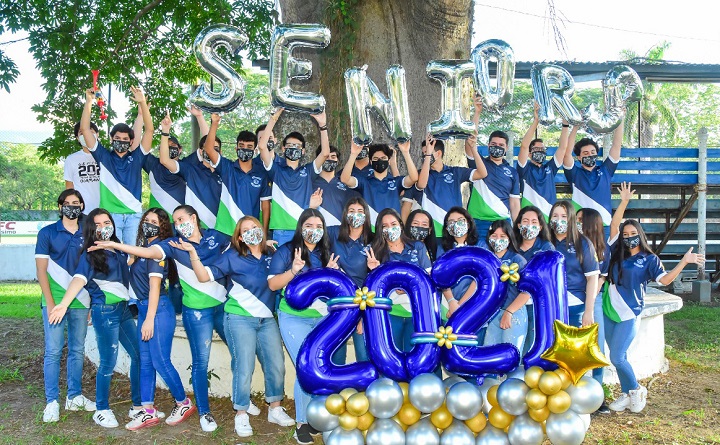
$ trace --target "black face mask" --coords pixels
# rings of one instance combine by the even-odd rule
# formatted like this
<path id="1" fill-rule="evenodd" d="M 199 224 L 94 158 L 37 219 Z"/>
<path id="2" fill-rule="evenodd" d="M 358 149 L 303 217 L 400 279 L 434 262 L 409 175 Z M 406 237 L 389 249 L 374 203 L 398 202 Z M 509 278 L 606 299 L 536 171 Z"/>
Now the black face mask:
<path id="1" fill-rule="evenodd" d="M 581 158 L 581 162 L 584 166 L 591 167 L 595 167 L 597 158 L 597 155 L 589 155 L 591 156 L 586 156 Z"/>
<path id="2" fill-rule="evenodd" d="M 171 159 L 175 159 L 179 158 L 180 153 L 180 149 L 179 148 L 174 146 L 170 146 L 169 149 L 169 154 Z"/>
<path id="3" fill-rule="evenodd" d="M 501 158 L 505 156 L 505 150 L 503 147 L 497 146 L 489 146 L 488 148 L 490 157 L 498 159 L 499 158 Z"/>
<path id="4" fill-rule="evenodd" d="M 627 238 L 623 238 L 623 242 L 626 247 L 630 249 L 637 248 L 640 244 L 640 238 L 639 234 L 634 236 L 628 237 Z"/>
<path id="5" fill-rule="evenodd" d="M 544 151 L 535 151 L 530 154 L 531 160 L 537 164 L 541 164 L 545 161 L 546 157 L 546 152 Z"/>
<path id="6" fill-rule="evenodd" d="M 81 206 L 69 205 L 62 205 L 61 210 L 62 215 L 71 220 L 77 219 L 80 215 L 82 211 Z"/>
<path id="7" fill-rule="evenodd" d="M 238 148 L 237 150 L 237 154 L 238 158 L 241 162 L 245 162 L 250 160 L 253 158 L 254 154 L 254 150 L 252 149 Z"/>
<path id="8" fill-rule="evenodd" d="M 143 234 L 145 238 L 151 238 L 156 236 L 159 234 L 160 228 L 159 226 L 147 222 L 143 222 L 142 225 Z"/>
<path id="9" fill-rule="evenodd" d="M 287 160 L 293 161 L 297 161 L 301 159 L 302 155 L 302 149 L 298 148 L 290 147 L 284 149 L 284 155 Z"/>
<path id="10" fill-rule="evenodd" d="M 130 147 L 130 143 L 129 141 L 125 141 L 113 140 L 111 146 L 115 152 L 119 153 L 123 153 L 128 151 Z"/>
<path id="11" fill-rule="evenodd" d="M 338 161 L 326 160 L 322 165 L 322 170 L 326 172 L 332 172 L 336 170 L 338 163 Z"/>
<path id="12" fill-rule="evenodd" d="M 364 159 L 368 157 L 368 151 L 367 147 L 363 147 L 360 152 L 356 158 L 357 159 L 359 160 Z"/>
<path id="13" fill-rule="evenodd" d="M 383 173 L 384 172 L 388 169 L 389 165 L 389 161 L 387 160 L 374 160 L 376 161 L 371 161 L 371 165 L 373 170 L 379 173 Z"/>
<path id="14" fill-rule="evenodd" d="M 410 233 L 414 240 L 424 241 L 430 233 L 430 229 L 429 228 L 413 226 L 410 229 Z"/>

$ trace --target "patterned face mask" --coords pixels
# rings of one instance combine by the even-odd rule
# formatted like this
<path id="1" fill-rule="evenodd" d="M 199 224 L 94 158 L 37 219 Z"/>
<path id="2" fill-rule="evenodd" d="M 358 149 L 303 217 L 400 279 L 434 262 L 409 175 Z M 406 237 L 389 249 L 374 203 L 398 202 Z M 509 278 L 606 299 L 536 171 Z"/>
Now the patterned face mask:
<path id="1" fill-rule="evenodd" d="M 530 154 L 530 156 L 532 161 L 538 164 L 542 164 L 545 161 L 546 157 L 546 151 L 536 151 Z"/>
<path id="2" fill-rule="evenodd" d="M 552 219 L 549 224 L 551 229 L 557 234 L 563 234 L 567 233 L 568 227 L 568 222 L 567 220 L 559 219 Z"/>
<path id="3" fill-rule="evenodd" d="M 62 205 L 61 209 L 62 215 L 69 219 L 73 220 L 78 218 L 81 213 L 81 206 L 69 205 Z"/>
<path id="4" fill-rule="evenodd" d="M 400 238 L 401 234 L 401 227 L 399 226 L 393 226 L 391 227 L 383 228 L 383 235 L 388 241 L 393 242 L 397 241 Z"/>
<path id="5" fill-rule="evenodd" d="M 581 158 L 581 163 L 585 166 L 589 167 L 593 167 L 596 165 L 597 155 L 589 155 L 591 156 L 586 156 Z"/>
<path id="6" fill-rule="evenodd" d="M 159 233 L 160 229 L 158 225 L 152 224 L 147 222 L 143 222 L 142 224 L 142 228 L 143 234 L 145 238 L 151 238 L 157 236 Z"/>
<path id="7" fill-rule="evenodd" d="M 579 233 L 582 234 L 583 232 L 583 226 L 581 222 L 576 222 L 576 226 Z"/>
<path id="8" fill-rule="evenodd" d="M 189 221 L 187 221 L 176 225 L 176 229 L 178 233 L 183 236 L 183 237 L 188 238 L 193 234 L 195 228 L 193 223 Z"/>
<path id="9" fill-rule="evenodd" d="M 177 159 L 179 156 L 180 155 L 180 151 L 179 147 L 171 145 L 170 147 L 169 145 L 169 155 L 171 159 Z"/>
<path id="10" fill-rule="evenodd" d="M 454 237 L 462 237 L 468 233 L 468 222 L 463 219 L 448 223 L 447 229 L 449 234 Z"/>
<path id="11" fill-rule="evenodd" d="M 97 238 L 101 240 L 106 241 L 110 240 L 114 233 L 114 227 L 111 225 L 107 226 L 105 226 L 97 228 L 96 229 L 96 234 Z"/>
<path id="12" fill-rule="evenodd" d="M 328 172 L 332 172 L 336 170 L 338 163 L 338 161 L 327 160 L 323 162 L 322 167 L 321 167 L 323 171 Z"/>
<path id="13" fill-rule="evenodd" d="M 123 153 L 128 151 L 130 147 L 130 143 L 129 141 L 125 141 L 113 140 L 111 144 L 111 146 L 115 152 L 119 153 Z"/>
<path id="14" fill-rule="evenodd" d="M 490 157 L 495 158 L 501 158 L 505 156 L 505 148 L 496 145 L 492 145 L 488 147 Z"/>
<path id="15" fill-rule="evenodd" d="M 540 227 L 536 225 L 520 225 L 520 234 L 524 240 L 530 240 L 534 239 L 539 235 L 540 231 Z"/>
<path id="16" fill-rule="evenodd" d="M 362 227 L 366 220 L 366 215 L 363 213 L 353 213 L 351 212 L 346 215 L 347 223 L 353 228 L 357 228 Z"/>
<path id="17" fill-rule="evenodd" d="M 324 228 L 302 228 L 302 236 L 305 241 L 310 244 L 317 244 L 322 238 L 324 234 Z"/>
<path id="18" fill-rule="evenodd" d="M 368 149 L 367 147 L 363 147 L 358 155 L 356 159 L 360 160 L 368 157 Z"/>
<path id="19" fill-rule="evenodd" d="M 255 227 L 242 233 L 242 241 L 246 244 L 250 246 L 256 246 L 260 244 L 263 240 L 263 229 L 259 227 Z"/>
<path id="20" fill-rule="evenodd" d="M 489 244 L 492 249 L 497 253 L 497 252 L 501 252 L 507 249 L 509 245 L 509 239 L 507 238 L 490 238 L 489 240 Z"/>
<path id="21" fill-rule="evenodd" d="M 413 239 L 421 241 L 425 240 L 429 234 L 430 230 L 429 228 L 414 226 L 413 225 L 410 229 L 410 233 Z"/>
<path id="22" fill-rule="evenodd" d="M 623 238 L 623 242 L 626 247 L 630 249 L 637 248 L 640 244 L 640 238 L 639 234 L 634 236 L 630 236 L 630 237 Z"/>
<path id="23" fill-rule="evenodd" d="M 245 162 L 250 160 L 253 158 L 254 154 L 254 150 L 252 149 L 238 148 L 237 150 L 237 154 L 238 158 L 241 162 Z"/>
<path id="24" fill-rule="evenodd" d="M 288 160 L 293 161 L 297 161 L 301 159 L 302 155 L 302 149 L 297 147 L 291 146 L 295 144 L 289 144 L 286 147 L 284 151 L 284 157 Z"/>

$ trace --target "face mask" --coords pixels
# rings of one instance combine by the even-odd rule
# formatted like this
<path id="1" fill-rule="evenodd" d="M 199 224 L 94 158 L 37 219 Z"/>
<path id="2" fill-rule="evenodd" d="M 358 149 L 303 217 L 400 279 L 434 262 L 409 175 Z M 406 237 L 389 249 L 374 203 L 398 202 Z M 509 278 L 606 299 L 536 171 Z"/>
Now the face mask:
<path id="1" fill-rule="evenodd" d="M 430 163 L 431 165 L 435 163 L 436 159 L 437 158 L 433 155 L 431 155 L 430 158 Z"/>
<path id="2" fill-rule="evenodd" d="M 356 159 L 360 160 L 368 157 L 368 151 L 367 147 L 363 147 L 358 155 Z"/>
<path id="3" fill-rule="evenodd" d="M 97 238 L 101 240 L 106 241 L 110 240 L 114 233 L 114 228 L 111 224 L 110 226 L 104 226 L 100 228 L 96 228 L 96 234 Z"/>
<path id="4" fill-rule="evenodd" d="M 293 161 L 297 161 L 301 159 L 302 155 L 302 149 L 300 148 L 290 147 L 286 147 L 284 153 L 284 157 L 288 160 Z"/>
<path id="5" fill-rule="evenodd" d="M 256 227 L 246 231 L 242 235 L 242 239 L 244 243 L 250 246 L 257 246 L 262 242 L 263 238 L 263 229 L 259 227 Z"/>
<path id="6" fill-rule="evenodd" d="M 142 228 L 143 234 L 145 238 L 151 238 L 157 236 L 159 233 L 160 229 L 158 225 L 152 224 L 147 222 L 143 222 L 142 224 Z"/>
<path id="7" fill-rule="evenodd" d="M 61 209 L 62 215 L 69 219 L 74 220 L 78 218 L 81 213 L 81 206 L 67 205 L 62 205 Z"/>
<path id="8" fill-rule="evenodd" d="M 582 224 L 581 222 L 576 222 L 576 226 L 579 233 L 581 234 L 583 233 Z"/>
<path id="9" fill-rule="evenodd" d="M 412 226 L 410 229 L 410 233 L 413 239 L 421 241 L 424 241 L 427 237 L 429 234 L 430 230 L 431 229 L 422 227 Z"/>
<path id="10" fill-rule="evenodd" d="M 377 172 L 379 173 L 383 173 L 384 172 L 388 169 L 389 165 L 389 161 L 387 160 L 376 160 L 371 162 L 372 169 Z"/>
<path id="11" fill-rule="evenodd" d="M 520 234 L 524 240 L 530 240 L 534 239 L 539 235 L 540 231 L 540 227 L 536 225 L 520 225 Z"/>
<path id="12" fill-rule="evenodd" d="M 274 150 L 276 143 L 275 145 L 275 141 L 271 140 L 270 139 L 267 143 L 267 147 L 270 151 Z"/>
<path id="13" fill-rule="evenodd" d="M 302 236 L 305 241 L 310 244 L 317 244 L 322 238 L 324 234 L 324 229 L 320 228 L 302 228 Z"/>
<path id="14" fill-rule="evenodd" d="M 211 161 L 207 153 L 203 150 L 202 153 L 203 160 L 209 164 L 211 164 Z"/>
<path id="15" fill-rule="evenodd" d="M 366 219 L 366 215 L 363 213 L 347 213 L 346 217 L 348 224 L 353 228 L 360 228 L 365 223 Z"/>
<path id="16" fill-rule="evenodd" d="M 128 151 L 130 147 L 130 142 L 128 141 L 123 141 L 113 140 L 111 146 L 114 151 L 118 153 L 124 153 Z"/>
<path id="17" fill-rule="evenodd" d="M 181 235 L 186 238 L 190 237 L 194 231 L 194 224 L 189 221 L 178 224 L 176 227 L 177 232 Z"/>
<path id="18" fill-rule="evenodd" d="M 171 159 L 176 159 L 178 158 L 180 154 L 180 150 L 178 147 L 174 146 L 169 146 L 169 154 Z"/>
<path id="19" fill-rule="evenodd" d="M 338 163 L 338 161 L 326 160 L 322 165 L 322 170 L 326 172 L 332 172 L 336 170 Z"/>
<path id="20" fill-rule="evenodd" d="M 490 156 L 490 157 L 495 158 L 501 158 L 505 156 L 505 150 L 503 147 L 499 146 L 489 146 L 488 148 Z"/>
<path id="21" fill-rule="evenodd" d="M 241 162 L 245 162 L 250 160 L 253 158 L 254 154 L 254 150 L 250 149 L 238 148 L 237 150 L 237 154 L 238 158 Z"/>
<path id="22" fill-rule="evenodd" d="M 597 155 L 589 155 L 591 156 L 586 156 L 581 158 L 581 161 L 584 166 L 589 167 L 593 167 L 596 165 Z"/>
<path id="23" fill-rule="evenodd" d="M 84 147 L 87 147 L 84 137 L 84 135 L 80 134 L 77 138 L 78 142 Z"/>
<path id="24" fill-rule="evenodd" d="M 391 242 L 395 242 L 396 241 L 400 238 L 401 234 L 401 230 L 400 226 L 391 226 L 393 227 L 383 228 L 383 234 L 386 239 Z"/>
<path id="25" fill-rule="evenodd" d="M 629 237 L 623 238 L 623 242 L 626 247 L 630 249 L 637 248 L 640 244 L 640 236 L 638 235 L 637 235 Z"/>
<path id="26" fill-rule="evenodd" d="M 531 160 L 537 164 L 541 164 L 545 161 L 546 157 L 546 152 L 544 151 L 536 151 L 532 153 L 531 154 Z"/>
<path id="27" fill-rule="evenodd" d="M 557 234 L 563 234 L 567 233 L 568 225 L 568 224 L 567 220 L 557 219 L 552 219 L 549 224 L 551 229 Z"/>
<path id="28" fill-rule="evenodd" d="M 462 237 L 468 233 L 468 225 L 467 221 L 463 220 L 460 220 L 449 223 L 447 229 L 449 234 L 454 237 Z"/>
<path id="29" fill-rule="evenodd" d="M 509 239 L 505 238 L 498 238 L 494 239 L 493 238 L 489 239 L 489 246 L 496 252 L 496 253 L 501 252 L 507 249 L 509 245 Z"/>

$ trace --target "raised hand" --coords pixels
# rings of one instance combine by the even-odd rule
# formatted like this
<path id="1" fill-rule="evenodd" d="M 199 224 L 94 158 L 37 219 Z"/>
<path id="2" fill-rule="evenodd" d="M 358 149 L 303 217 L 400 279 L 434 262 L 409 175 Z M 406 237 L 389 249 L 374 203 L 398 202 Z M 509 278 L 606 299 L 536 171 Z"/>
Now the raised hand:
<path id="1" fill-rule="evenodd" d="M 683 257 L 683 261 L 684 261 L 688 264 L 695 264 L 702 265 L 705 261 L 705 255 L 703 254 L 693 253 L 693 247 L 690 247 Z"/>
<path id="2" fill-rule="evenodd" d="M 297 275 L 305 266 L 306 262 L 302 258 L 302 248 L 296 248 L 294 252 L 294 257 L 293 262 L 291 266 L 291 271 L 293 275 Z"/>
<path id="3" fill-rule="evenodd" d="M 331 254 L 328 262 L 327 265 L 328 268 L 337 269 L 339 269 L 338 261 L 339 259 L 339 255 L 337 255 Z"/>
<path id="4" fill-rule="evenodd" d="M 322 113 L 312 115 L 313 119 L 315 119 L 319 127 L 321 127 L 326 126 L 327 122 L 326 113 L 325 111 L 321 112 Z"/>
<path id="5" fill-rule="evenodd" d="M 323 190 L 319 188 L 311 195 L 310 200 L 310 208 L 317 208 L 322 205 L 323 199 L 322 194 L 323 196 Z"/>
<path id="6" fill-rule="evenodd" d="M 191 115 L 195 116 L 197 119 L 197 117 L 201 117 L 203 114 L 202 110 L 196 106 L 195 105 L 191 105 L 188 107 L 187 108 Z"/>
<path id="7" fill-rule="evenodd" d="M 218 113 L 212 113 L 211 116 L 211 123 L 219 123 L 221 119 L 221 115 Z"/>
<path id="8" fill-rule="evenodd" d="M 535 101 L 534 104 L 534 122 L 539 122 L 539 109 L 540 107 L 537 101 Z M 567 123 L 563 118 L 563 124 L 567 125 Z"/>
<path id="9" fill-rule="evenodd" d="M 473 100 L 473 103 L 476 117 L 482 113 L 483 106 L 482 97 L 478 94 L 476 94 Z"/>
<path id="10" fill-rule="evenodd" d="M 363 148 L 363 146 L 357 144 L 353 141 L 351 144 L 351 155 L 353 155 L 356 157 L 359 155 Z"/>
<path id="11" fill-rule="evenodd" d="M 620 192 L 621 201 L 626 202 L 627 202 L 632 199 L 634 194 L 635 194 L 635 190 L 631 190 L 631 183 L 629 182 L 622 182 L 621 186 L 616 189 Z"/>
<path id="12" fill-rule="evenodd" d="M 168 110 L 166 114 L 166 115 L 161 122 L 161 131 L 164 133 L 169 133 L 170 130 L 172 125 L 172 121 Z"/>
<path id="13" fill-rule="evenodd" d="M 186 242 L 179 238 L 178 239 L 177 241 L 169 241 L 169 245 L 174 248 L 189 252 L 194 252 L 195 250 L 194 246 L 190 243 Z"/>
<path id="14" fill-rule="evenodd" d="M 130 89 L 133 95 L 132 99 L 137 103 L 141 103 L 146 102 L 146 98 L 143 91 L 140 87 L 135 86 L 131 86 Z"/>
<path id="15" fill-rule="evenodd" d="M 426 143 L 424 148 L 423 149 L 423 154 L 427 155 L 431 155 L 434 153 L 435 149 L 436 139 L 429 133 L 427 133 L 425 139 Z"/>
<path id="16" fill-rule="evenodd" d="M 403 153 L 409 153 L 410 149 L 410 142 L 409 140 L 398 144 L 398 146 L 399 150 Z M 395 151 L 393 151 L 393 154 L 395 154 Z M 395 157 L 397 156 L 392 156 Z"/>
<path id="17" fill-rule="evenodd" d="M 92 88 L 90 88 L 85 91 L 86 97 L 86 102 L 93 102 L 95 99 L 95 90 Z"/>
<path id="18" fill-rule="evenodd" d="M 374 252 L 372 248 L 369 248 L 368 252 L 367 253 L 367 266 L 370 270 L 374 270 L 376 268 L 380 265 L 380 261 L 376 259 Z"/>

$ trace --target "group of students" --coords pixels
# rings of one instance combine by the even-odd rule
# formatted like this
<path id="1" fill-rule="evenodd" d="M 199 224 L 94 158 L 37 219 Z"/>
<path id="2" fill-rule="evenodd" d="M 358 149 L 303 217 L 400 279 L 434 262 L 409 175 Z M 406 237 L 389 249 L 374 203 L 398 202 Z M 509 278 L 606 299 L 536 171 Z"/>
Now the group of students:
<path id="1" fill-rule="evenodd" d="M 65 409 L 94 411 L 93 420 L 104 428 L 119 425 L 109 404 L 109 388 L 120 342 L 129 355 L 132 402 L 128 430 L 158 424 L 164 415 L 154 407 L 155 373 L 161 374 L 176 402 L 165 422 L 175 426 L 197 411 L 204 432 L 218 428 L 209 406 L 207 374 L 213 331 L 227 344 L 232 360 L 235 431 L 242 437 L 254 434 L 248 416 L 261 413 L 249 398 L 256 354 L 264 371 L 268 420 L 282 426 L 294 426 L 297 443 L 310 443 L 317 432 L 307 423 L 306 409 L 311 397 L 295 382 L 295 421 L 280 406 L 284 393 L 283 343 L 294 363 L 303 341 L 329 310 L 321 299 L 299 312 L 288 305 L 281 292 L 297 274 L 323 267 L 341 269 L 360 287 L 369 271 L 388 261 L 406 261 L 429 271 L 434 261 L 448 251 L 461 246 L 480 246 L 493 251 L 503 264 L 517 263 L 521 268 L 539 251 L 558 250 L 565 258 L 571 324 L 583 327 L 599 321 L 621 381 L 622 393 L 609 409 L 641 411 L 648 391 L 639 385 L 627 360 L 627 350 L 637 331 L 647 281 L 669 284 L 688 263 L 701 263 L 705 257 L 688 252 L 675 269 L 667 273 L 649 247 L 641 227 L 635 220 L 621 221 L 632 192 L 628 183 L 621 186 L 621 206 L 610 216 L 610 179 L 619 159 L 622 128 L 617 131 L 607 160 L 596 165 L 597 144 L 584 138 L 568 150 L 577 132 L 564 123 L 558 152 L 548 161 L 543 140 L 533 139 L 538 116 L 523 140 L 516 171 L 505 159 L 508 136 L 496 131 L 489 136 L 489 157 L 480 157 L 474 136 L 464 145 L 470 167 L 451 167 L 443 164 L 444 142 L 428 136 L 422 144 L 423 157 L 419 172 L 410 156 L 410 141 L 398 145 L 409 173 L 399 176 L 395 151 L 383 143 L 363 147 L 353 144 L 346 164 L 338 176 L 338 150 L 329 144 L 325 114 L 315 115 L 321 141 L 312 164 L 301 164 L 306 149 L 303 135 L 294 131 L 283 138 L 281 156 L 275 156 L 273 128 L 283 110 L 255 132 L 241 131 L 236 141 L 237 162 L 223 157 L 217 131 L 221 117 L 215 114 L 196 152 L 180 159 L 181 145 L 170 134 L 170 116 L 162 120 L 159 158 L 150 154 L 153 128 L 143 91 L 132 89 L 144 135 L 134 149 L 136 131 L 121 123 L 111 129 L 112 152 L 100 146 L 89 118 L 94 94 L 91 89 L 75 136 L 99 166 L 100 206 L 91 210 L 77 187 L 64 191 L 58 199 L 61 220 L 39 232 L 36 253 L 39 281 L 44 295 L 46 422 L 59 420 L 58 382 L 65 324 L 68 329 L 68 389 Z M 484 329 L 483 344 L 512 343 L 523 353 L 533 341 L 532 297 L 511 284 L 501 308 Z M 181 295 L 180 311 L 191 348 L 193 406 L 170 359 L 177 293 Z M 95 329 L 100 357 L 95 404 L 82 395 L 80 384 L 88 311 Z M 402 288 L 392 291 L 391 327 L 395 345 L 409 351 L 413 332 L 410 300 Z M 476 281 L 466 277 L 449 289 L 440 290 L 446 318 L 476 293 Z M 554 178 L 561 164 L 573 186 L 573 202 L 556 200 Z M 152 208 L 138 215 L 143 169 L 150 175 Z M 353 335 L 357 360 L 367 360 L 362 323 Z M 461 183 L 473 182 L 467 210 L 463 205 Z M 345 347 L 333 354 L 334 362 L 345 363 Z M 482 106 L 476 101 L 474 118 L 477 125 Z M 137 306 L 137 323 L 130 306 Z M 192 110 L 202 124 L 202 113 Z"/>

